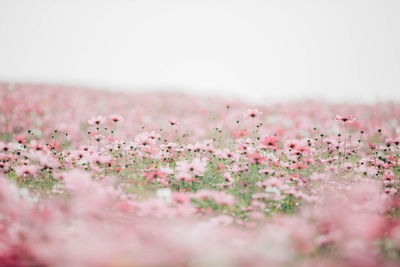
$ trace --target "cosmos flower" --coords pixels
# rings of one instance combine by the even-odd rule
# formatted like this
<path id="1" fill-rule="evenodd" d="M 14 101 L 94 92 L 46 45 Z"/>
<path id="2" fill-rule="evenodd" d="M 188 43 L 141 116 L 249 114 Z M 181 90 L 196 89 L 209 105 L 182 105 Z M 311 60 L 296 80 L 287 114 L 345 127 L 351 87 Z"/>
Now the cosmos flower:
<path id="1" fill-rule="evenodd" d="M 294 149 L 299 145 L 297 140 L 295 139 L 288 139 L 290 140 L 286 140 L 284 147 L 287 149 L 292 150 Z"/>
<path id="2" fill-rule="evenodd" d="M 243 130 L 241 130 L 233 132 L 233 133 L 236 138 L 240 138 L 248 136 L 250 133 L 250 132 L 245 129 Z"/>
<path id="3" fill-rule="evenodd" d="M 243 113 L 244 117 L 256 118 L 257 117 L 263 114 L 263 112 L 262 112 L 257 109 L 248 109 L 247 111 Z"/>
<path id="4" fill-rule="evenodd" d="M 356 119 L 357 118 L 353 115 L 350 115 L 345 117 L 339 116 L 341 115 L 336 115 L 336 121 L 337 121 L 344 125 L 348 125 L 354 123 L 354 122 Z"/>
<path id="5" fill-rule="evenodd" d="M 123 117 L 120 117 L 122 116 L 115 114 L 113 114 L 109 116 L 109 119 L 114 123 L 122 122 L 124 121 Z"/>
<path id="6" fill-rule="evenodd" d="M 173 119 L 169 119 L 168 122 L 169 122 L 171 126 L 177 125 L 179 123 L 177 121 Z"/>
<path id="7" fill-rule="evenodd" d="M 35 176 L 35 175 L 39 168 L 37 165 L 23 165 L 15 167 L 15 172 L 19 178 L 20 177 Z"/>
<path id="8" fill-rule="evenodd" d="M 206 159 L 195 158 L 191 161 L 193 162 L 186 161 L 188 160 L 177 162 L 176 166 L 177 164 L 176 170 L 179 172 L 183 173 L 187 173 L 191 174 L 195 176 L 202 176 L 206 169 L 207 161 Z"/>
<path id="9" fill-rule="evenodd" d="M 144 174 L 146 178 L 148 181 L 152 181 L 158 179 L 167 179 L 167 173 L 156 171 L 148 171 L 150 172 L 145 171 Z"/>
<path id="10" fill-rule="evenodd" d="M 22 136 L 18 136 L 15 134 L 13 134 L 14 139 L 19 143 L 23 145 L 27 144 L 26 143 L 26 141 Z"/>
<path id="11" fill-rule="evenodd" d="M 277 149 L 280 148 L 276 145 L 279 143 L 280 139 L 278 137 L 274 136 L 265 136 L 261 143 L 266 146 L 267 149 Z"/>
<path id="12" fill-rule="evenodd" d="M 266 156 L 262 157 L 261 157 L 259 152 L 255 152 L 254 154 L 248 154 L 248 156 L 250 160 L 251 163 L 256 164 L 261 164 L 265 162 L 266 160 L 267 162 L 267 158 Z"/>
<path id="13" fill-rule="evenodd" d="M 88 122 L 91 125 L 97 126 L 105 123 L 106 119 L 104 116 L 100 115 L 96 116 L 95 116 L 89 119 Z"/>

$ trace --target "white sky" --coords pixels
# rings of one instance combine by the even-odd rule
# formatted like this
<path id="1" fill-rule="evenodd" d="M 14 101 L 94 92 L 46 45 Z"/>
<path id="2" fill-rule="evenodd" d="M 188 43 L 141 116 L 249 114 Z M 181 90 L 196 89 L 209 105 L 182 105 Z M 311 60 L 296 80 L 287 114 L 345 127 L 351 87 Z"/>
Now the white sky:
<path id="1" fill-rule="evenodd" d="M 324 96 L 329 99 L 346 100 L 400 99 L 400 0 L 330 0 L 222 1 L 163 0 L 159 1 L 109 0 L 69 0 L 64 1 L 50 0 L 23 1 L 19 0 L 0 0 L 0 80 L 7 81 L 42 82 L 83 85 L 130 90 L 183 90 L 188 92 L 226 95 L 233 94 L 249 99 L 291 100 L 300 97 Z"/>

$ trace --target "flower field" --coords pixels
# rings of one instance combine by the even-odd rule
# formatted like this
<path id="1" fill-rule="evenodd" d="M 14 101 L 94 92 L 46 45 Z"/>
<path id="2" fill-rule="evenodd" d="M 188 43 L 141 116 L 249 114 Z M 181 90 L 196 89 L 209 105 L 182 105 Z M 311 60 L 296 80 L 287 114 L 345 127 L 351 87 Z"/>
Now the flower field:
<path id="1" fill-rule="evenodd" d="M 253 266 L 400 266 L 400 214 L 399 181 L 400 105 L 395 103 L 359 104 L 351 103 L 337 104 L 314 101 L 293 102 L 258 105 L 203 96 L 194 96 L 177 93 L 122 93 L 72 87 L 0 83 L 0 266 Z"/>

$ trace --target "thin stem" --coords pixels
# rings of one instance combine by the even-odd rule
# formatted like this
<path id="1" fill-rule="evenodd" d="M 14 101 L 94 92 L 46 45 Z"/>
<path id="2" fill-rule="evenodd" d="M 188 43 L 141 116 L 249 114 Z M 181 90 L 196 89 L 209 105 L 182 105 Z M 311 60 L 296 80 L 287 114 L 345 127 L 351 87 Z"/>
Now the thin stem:
<path id="1" fill-rule="evenodd" d="M 253 144 L 255 147 L 255 129 L 254 122 L 254 118 L 252 118 L 252 122 L 253 132 Z"/>
<path id="2" fill-rule="evenodd" d="M 223 115 L 223 121 L 222 125 L 221 132 L 223 132 L 225 127 L 225 121 L 227 113 L 227 109 L 225 109 L 225 111 Z"/>
<path id="3" fill-rule="evenodd" d="M 344 127 L 344 131 L 345 129 L 344 134 L 345 138 L 344 147 L 344 159 L 346 158 L 346 154 L 347 140 L 347 127 L 345 123 Z"/>
<path id="4" fill-rule="evenodd" d="M 378 145 L 376 153 L 374 165 L 376 166 L 377 159 L 379 154 L 380 148 L 380 142 L 381 132 L 382 131 L 378 130 Z"/>

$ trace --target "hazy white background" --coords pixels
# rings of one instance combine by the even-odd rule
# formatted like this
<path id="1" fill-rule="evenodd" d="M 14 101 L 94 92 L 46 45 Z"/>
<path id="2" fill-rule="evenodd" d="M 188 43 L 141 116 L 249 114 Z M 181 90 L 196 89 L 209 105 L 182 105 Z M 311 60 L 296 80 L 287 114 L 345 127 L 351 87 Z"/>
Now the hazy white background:
<path id="1" fill-rule="evenodd" d="M 252 100 L 289 100 L 300 98 L 323 97 L 336 100 L 370 100 L 400 99 L 400 0 L 330 0 L 275 0 L 212 1 L 166 0 L 157 1 L 113 0 L 79 0 L 74 1 L 38 0 L 34 1 L 0 0 L 0 81 L 45 82 L 130 90 L 182 90 L 187 92 L 228 95 L 232 94 Z"/>

